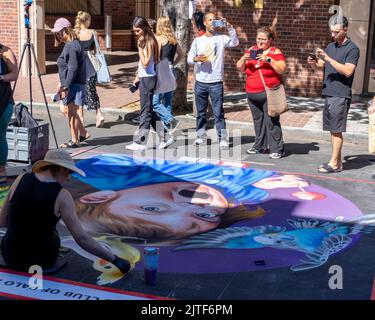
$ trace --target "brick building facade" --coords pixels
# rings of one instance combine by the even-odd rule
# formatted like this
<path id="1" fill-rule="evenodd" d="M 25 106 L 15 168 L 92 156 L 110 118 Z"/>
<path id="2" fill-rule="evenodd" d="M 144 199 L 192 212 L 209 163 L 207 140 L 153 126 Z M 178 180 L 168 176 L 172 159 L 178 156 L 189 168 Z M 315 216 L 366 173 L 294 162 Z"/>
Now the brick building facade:
<path id="1" fill-rule="evenodd" d="M 216 12 L 224 17 L 236 27 L 240 40 L 239 47 L 228 50 L 226 54 L 226 73 L 225 84 L 226 90 L 240 91 L 244 90 L 245 76 L 236 70 L 235 64 L 247 46 L 254 45 L 257 28 L 270 25 L 275 22 L 279 35 L 275 43 L 282 51 L 286 57 L 288 70 L 283 78 L 289 94 L 303 96 L 320 96 L 322 84 L 322 74 L 314 74 L 306 62 L 308 54 L 316 47 L 324 48 L 331 40 L 328 24 L 331 6 L 339 4 L 343 7 L 350 21 L 349 34 L 361 49 L 361 59 L 354 83 L 354 92 L 360 94 L 375 91 L 375 67 L 374 40 L 369 38 L 374 34 L 371 11 L 375 9 L 374 0 L 364 0 L 358 2 L 347 0 L 260 0 L 264 8 L 258 9 L 246 6 L 240 7 L 235 6 L 241 0 L 195 0 L 197 9 Z M 131 23 L 136 15 L 143 15 L 147 17 L 157 17 L 158 0 L 86 0 L 101 4 L 101 13 L 93 16 L 92 26 L 99 31 L 101 45 L 104 46 L 104 19 L 106 15 L 112 16 L 112 50 L 134 50 L 134 40 L 130 29 Z M 0 0 L 0 42 L 13 48 L 15 52 L 19 54 L 22 33 L 20 20 L 22 16 L 22 0 Z M 44 25 L 43 35 L 44 45 L 42 49 L 49 53 L 56 52 L 50 30 L 55 20 L 61 14 L 45 12 L 43 21 Z M 64 14 L 73 24 L 75 15 L 71 14 Z M 54 0 L 35 0 L 34 3 L 50 1 L 58 2 Z M 67 0 L 63 2 L 74 1 L 75 6 L 80 0 Z"/>
<path id="2" fill-rule="evenodd" d="M 291 0 L 265 1 L 263 11 L 247 7 L 234 7 L 231 1 L 212 0 L 214 1 L 200 0 L 197 7 L 205 11 L 213 11 L 225 17 L 237 30 L 241 45 L 227 51 L 226 60 L 226 86 L 228 90 L 244 90 L 245 77 L 235 69 L 235 62 L 243 55 L 243 51 L 250 46 L 255 44 L 256 30 L 262 26 L 271 26 L 275 19 L 277 19 L 276 29 L 279 34 L 275 42 L 275 46 L 279 47 L 286 57 L 288 69 L 284 79 L 289 94 L 303 96 L 312 96 L 319 95 L 322 87 L 321 74 L 315 74 L 306 63 L 308 53 L 312 51 L 315 46 L 325 48 L 331 39 L 328 27 L 329 11 L 330 6 L 334 4 L 335 0 L 299 1 L 304 4 L 299 6 L 297 1 Z"/>
<path id="3" fill-rule="evenodd" d="M 0 43 L 8 46 L 12 48 L 18 57 L 19 51 L 19 33 L 18 10 L 18 1 L 14 0 L 1 0 L 0 3 Z"/>

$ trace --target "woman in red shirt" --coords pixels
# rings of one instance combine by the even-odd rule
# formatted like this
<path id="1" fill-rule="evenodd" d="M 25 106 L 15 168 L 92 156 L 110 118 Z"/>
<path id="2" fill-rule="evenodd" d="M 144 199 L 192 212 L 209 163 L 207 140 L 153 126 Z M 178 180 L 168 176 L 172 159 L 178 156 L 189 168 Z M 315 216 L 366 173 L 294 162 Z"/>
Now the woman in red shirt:
<path id="1" fill-rule="evenodd" d="M 284 154 L 284 146 L 280 121 L 280 117 L 270 117 L 268 113 L 266 92 L 259 73 L 262 72 L 267 88 L 273 88 L 279 86 L 282 80 L 281 75 L 285 72 L 286 68 L 285 57 L 279 49 L 271 46 L 274 39 L 274 31 L 268 27 L 263 27 L 257 30 L 257 45 L 250 47 L 237 63 L 238 70 L 247 74 L 246 89 L 248 100 L 254 123 L 254 127 L 256 136 L 254 145 L 246 152 L 250 154 L 270 153 L 270 158 L 277 159 L 281 158 Z"/>

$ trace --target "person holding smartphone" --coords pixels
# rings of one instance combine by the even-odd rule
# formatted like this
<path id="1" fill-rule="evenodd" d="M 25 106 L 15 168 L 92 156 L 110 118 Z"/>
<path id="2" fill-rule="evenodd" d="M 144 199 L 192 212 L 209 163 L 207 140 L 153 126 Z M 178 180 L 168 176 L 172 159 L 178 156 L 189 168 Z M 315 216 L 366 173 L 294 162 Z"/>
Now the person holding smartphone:
<path id="1" fill-rule="evenodd" d="M 132 28 L 137 39 L 138 52 L 139 56 L 138 71 L 132 86 L 139 88 L 140 102 L 141 106 L 140 119 L 138 134 L 134 139 L 133 143 L 129 144 L 125 148 L 132 151 L 142 151 L 147 149 L 147 140 L 151 127 L 155 128 L 161 140 L 161 141 L 158 147 L 161 149 L 165 147 L 165 142 L 169 140 L 170 136 L 165 130 L 163 125 L 157 125 L 159 118 L 155 111 L 153 109 L 153 100 L 154 92 L 157 81 L 157 75 L 155 70 L 155 66 L 160 60 L 159 44 L 153 31 L 146 18 L 138 16 L 134 19 Z"/>
<path id="2" fill-rule="evenodd" d="M 224 25 L 230 36 L 221 33 L 223 28 L 213 27 L 213 21 L 217 20 L 216 15 L 212 13 L 207 13 L 204 18 L 204 24 L 206 28 L 206 32 L 203 36 L 195 38 L 191 46 L 188 56 L 188 63 L 195 66 L 195 96 L 197 111 L 197 117 L 196 121 L 197 125 L 197 138 L 193 144 L 198 147 L 206 142 L 207 107 L 210 96 L 212 103 L 212 107 L 215 118 L 215 124 L 219 142 L 220 149 L 228 149 L 226 126 L 223 105 L 223 88 L 224 66 L 224 57 L 225 49 L 238 46 L 239 42 L 236 31 L 228 22 Z"/>
<path id="3" fill-rule="evenodd" d="M 332 146 L 332 152 L 331 159 L 318 167 L 318 172 L 323 173 L 330 173 L 341 172 L 343 169 L 342 156 L 343 134 L 346 130 L 347 117 L 352 97 L 352 93 L 351 89 L 357 64 L 360 56 L 360 51 L 358 47 L 347 35 L 349 23 L 347 17 L 336 15 L 329 20 L 330 31 L 334 41 L 329 44 L 325 50 L 317 47 L 316 52 L 317 57 L 310 55 L 307 61 L 314 71 L 316 71 L 324 69 L 324 75 L 322 95 L 325 97 L 325 105 L 323 113 L 323 131 L 330 131 Z"/>
<path id="4" fill-rule="evenodd" d="M 247 154 L 270 154 L 269 157 L 273 159 L 280 159 L 284 154 L 284 145 L 280 121 L 280 117 L 270 117 L 268 114 L 266 90 L 261 79 L 260 73 L 261 71 L 267 88 L 275 88 L 281 84 L 282 80 L 282 75 L 286 70 L 285 58 L 280 49 L 272 46 L 272 43 L 275 37 L 275 31 L 269 27 L 261 27 L 257 32 L 256 45 L 251 47 L 245 51 L 243 56 L 237 61 L 237 69 L 246 74 L 246 89 L 248 101 L 253 119 L 255 134 L 255 142 L 253 146 L 247 150 Z"/>

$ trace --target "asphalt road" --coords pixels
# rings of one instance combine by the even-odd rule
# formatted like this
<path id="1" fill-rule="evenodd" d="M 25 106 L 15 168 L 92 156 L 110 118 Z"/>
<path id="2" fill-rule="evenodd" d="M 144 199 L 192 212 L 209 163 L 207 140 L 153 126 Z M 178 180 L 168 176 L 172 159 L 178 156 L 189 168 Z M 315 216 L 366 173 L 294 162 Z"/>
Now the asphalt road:
<path id="1" fill-rule="evenodd" d="M 375 252 L 374 234 L 363 235 L 357 244 L 343 253 L 331 257 L 328 263 L 318 268 L 300 272 L 292 272 L 288 267 L 252 272 L 238 272 L 214 274 L 188 274 L 168 273 L 160 274 L 158 285 L 154 287 L 143 285 L 143 272 L 135 272 L 111 286 L 127 290 L 180 299 L 307 299 L 370 299 L 374 278 Z M 302 136 L 289 136 L 285 140 L 286 157 L 278 160 L 271 160 L 265 155 L 247 155 L 245 150 L 250 147 L 254 139 L 253 133 L 244 125 L 229 128 L 230 134 L 236 134 L 231 139 L 235 147 L 235 155 L 227 152 L 219 154 L 217 143 L 214 138 L 207 154 L 197 154 L 196 148 L 191 146 L 194 136 L 194 122 L 186 119 L 177 132 L 177 142 L 168 148 L 164 156 L 170 160 L 183 157 L 196 158 L 210 158 L 210 152 L 213 160 L 242 161 L 248 162 L 255 168 L 300 175 L 316 185 L 331 190 L 354 203 L 364 214 L 375 213 L 374 197 L 375 191 L 375 182 L 371 177 L 374 173 L 375 165 L 367 161 L 372 158 L 366 152 L 368 146 L 362 145 L 345 144 L 343 152 L 345 159 L 343 172 L 334 174 L 325 175 L 317 172 L 317 166 L 329 160 L 331 147 L 327 141 L 308 141 Z M 132 153 L 125 150 L 125 145 L 131 142 L 136 126 L 130 122 L 132 115 L 123 116 L 115 114 L 106 114 L 105 128 L 97 129 L 93 112 L 85 112 L 86 129 L 93 135 L 80 149 L 69 150 L 77 160 L 101 153 Z M 59 273 L 57 277 L 64 277 L 77 281 L 95 283 L 96 273 L 90 268 L 90 263 L 74 253 L 70 253 L 71 257 L 69 267 Z M 52 112 L 53 122 L 59 144 L 70 139 L 66 119 L 53 108 Z M 329 267 L 339 265 L 343 271 L 343 289 L 332 290 L 329 286 L 330 276 Z M 34 111 L 37 118 L 46 119 L 45 109 L 39 107 Z M 25 167 L 18 163 L 11 163 L 11 172 L 20 172 Z M 85 277 L 80 277 L 74 270 L 85 270 Z M 150 149 L 147 154 L 161 156 L 154 149 Z M 54 147 L 54 141 L 51 133 L 50 138 L 50 148 Z M 209 134 L 214 136 L 214 132 L 210 131 Z M 241 138 L 237 137 L 240 132 Z"/>

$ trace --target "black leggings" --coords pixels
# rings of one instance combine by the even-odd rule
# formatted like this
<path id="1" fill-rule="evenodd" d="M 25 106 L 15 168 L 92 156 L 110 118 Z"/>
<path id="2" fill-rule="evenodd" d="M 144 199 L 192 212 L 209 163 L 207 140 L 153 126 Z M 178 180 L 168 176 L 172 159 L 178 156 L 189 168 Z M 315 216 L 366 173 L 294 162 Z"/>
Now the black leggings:
<path id="1" fill-rule="evenodd" d="M 247 93 L 248 102 L 253 117 L 255 134 L 255 142 L 253 146 L 256 150 L 266 149 L 270 149 L 270 153 L 282 153 L 284 150 L 284 144 L 283 140 L 281 127 L 280 122 L 280 117 L 271 117 L 268 115 L 267 98 L 265 91 L 260 93 Z"/>

